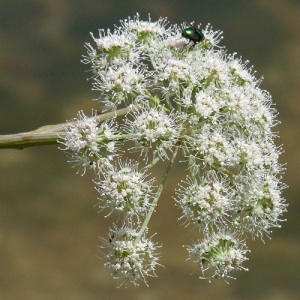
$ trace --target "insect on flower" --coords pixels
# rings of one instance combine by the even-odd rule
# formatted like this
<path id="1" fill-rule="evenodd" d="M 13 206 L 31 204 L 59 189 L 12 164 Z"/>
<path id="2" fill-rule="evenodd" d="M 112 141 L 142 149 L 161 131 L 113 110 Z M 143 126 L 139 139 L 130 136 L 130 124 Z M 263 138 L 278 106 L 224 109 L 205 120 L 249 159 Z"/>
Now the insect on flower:
<path id="1" fill-rule="evenodd" d="M 197 44 L 195 43 L 199 43 L 205 39 L 203 32 L 198 28 L 193 24 L 195 23 L 190 23 L 190 27 L 188 27 L 182 30 L 182 37 L 189 39 L 188 45 L 191 41 L 194 42 L 194 46 Z"/>

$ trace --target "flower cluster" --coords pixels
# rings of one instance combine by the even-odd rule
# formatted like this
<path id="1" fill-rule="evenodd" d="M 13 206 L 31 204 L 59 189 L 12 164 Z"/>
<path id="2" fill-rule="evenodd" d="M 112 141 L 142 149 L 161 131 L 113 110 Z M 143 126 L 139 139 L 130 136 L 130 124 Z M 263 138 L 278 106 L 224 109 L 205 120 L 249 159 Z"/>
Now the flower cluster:
<path id="1" fill-rule="evenodd" d="M 136 285 L 138 280 L 142 279 L 146 282 L 146 276 L 156 276 L 155 271 L 156 266 L 158 263 L 158 257 L 154 254 L 158 246 L 145 236 L 147 232 L 145 232 L 141 235 L 139 231 L 131 226 L 133 224 L 124 224 L 122 228 L 115 227 L 110 229 L 109 236 L 110 236 L 109 241 L 103 239 L 103 248 L 108 248 L 109 252 L 105 256 L 105 264 L 111 271 L 114 278 L 121 281 L 121 285 L 125 282 L 131 282 Z"/>
<path id="2" fill-rule="evenodd" d="M 106 166 L 102 171 L 104 179 L 96 181 L 96 188 L 99 193 L 99 199 L 100 203 L 99 207 L 104 208 L 108 208 L 112 211 L 120 211 L 125 212 L 128 214 L 145 214 L 151 206 L 151 200 L 153 200 L 152 190 L 153 180 L 146 181 L 146 176 L 144 172 L 138 171 L 138 164 L 130 162 L 123 164 L 120 161 L 118 166 Z"/>
<path id="3" fill-rule="evenodd" d="M 75 120 L 67 125 L 65 129 L 66 134 L 62 138 L 64 139 L 60 142 L 66 146 L 61 150 L 66 150 L 70 152 L 70 162 L 78 166 L 83 169 L 83 175 L 88 168 L 95 169 L 101 165 L 105 165 L 113 159 L 117 150 L 117 143 L 116 139 L 118 127 L 114 120 L 115 119 L 110 119 L 100 124 L 95 115 L 91 118 L 88 118 L 82 111 L 78 111 L 78 116 Z"/>
<path id="4" fill-rule="evenodd" d="M 245 243 L 237 239 L 234 234 L 230 233 L 220 232 L 216 233 L 212 232 L 214 233 L 208 235 L 200 242 L 191 246 L 187 247 L 191 259 L 198 263 L 203 273 L 209 272 L 209 278 L 218 278 L 231 277 L 227 274 L 234 270 L 249 270 L 242 266 L 242 264 L 246 259 L 245 254 L 250 251 L 245 249 Z"/>
<path id="5" fill-rule="evenodd" d="M 203 236 L 203 240 L 187 247 L 191 259 L 199 264 L 203 274 L 200 278 L 230 278 L 233 270 L 247 270 L 241 264 L 247 260 L 245 238 L 269 236 L 272 227 L 279 227 L 287 205 L 280 194 L 285 186 L 281 181 L 282 166 L 277 162 L 282 149 L 275 145 L 272 129 L 277 123 L 276 118 L 277 113 L 273 106 L 270 94 L 259 87 L 261 80 L 255 78 L 253 69 L 235 55 L 229 55 L 224 48 L 218 45 L 222 37 L 222 32 L 213 30 L 210 24 L 201 29 L 193 24 L 169 25 L 166 19 L 141 21 L 138 14 L 125 20 L 112 31 L 99 30 L 99 37 L 92 36 L 95 46 L 86 43 L 87 52 L 82 62 L 90 66 L 94 90 L 98 93 L 97 101 L 101 106 L 102 113 L 89 118 L 80 112 L 75 122 L 67 123 L 65 136 L 61 140 L 70 156 L 73 164 L 80 166 L 84 173 L 89 167 L 95 171 L 95 187 L 99 194 L 99 210 L 108 210 L 110 215 L 117 211 L 119 225 L 112 225 L 108 239 L 104 239 L 103 247 L 109 250 L 105 257 L 105 264 L 116 279 L 137 284 L 138 279 L 146 281 L 146 276 L 154 276 L 158 258 L 156 252 L 157 246 L 147 237 L 149 220 L 154 211 L 170 170 L 179 150 L 185 158 L 180 161 L 186 164 L 187 176 L 181 182 L 174 197 L 175 202 L 182 212 L 181 220 L 186 224 L 197 228 Z M 155 179 L 149 171 L 161 160 L 169 162 L 160 182 L 154 187 Z M 129 152 L 138 153 L 138 157 L 134 159 L 126 157 Z M 204 34 L 204 40 L 197 40 L 199 30 Z M 191 36 L 185 34 L 192 31 Z M 140 156 L 144 159 L 138 162 Z"/>

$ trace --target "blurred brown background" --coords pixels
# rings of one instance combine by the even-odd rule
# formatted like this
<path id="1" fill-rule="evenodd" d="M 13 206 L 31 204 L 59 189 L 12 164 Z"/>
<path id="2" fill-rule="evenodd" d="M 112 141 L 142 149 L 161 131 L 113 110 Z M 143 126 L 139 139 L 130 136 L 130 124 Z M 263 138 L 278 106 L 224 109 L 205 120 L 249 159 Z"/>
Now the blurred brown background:
<path id="1" fill-rule="evenodd" d="M 181 245 L 197 238 L 195 234 L 177 222 L 179 211 L 175 208 L 171 197 L 177 180 L 175 171 L 160 202 L 152 223 L 152 233 L 158 232 L 154 239 L 163 245 L 161 263 L 166 267 L 157 269 L 158 278 L 149 279 L 150 287 L 142 286 L 116 289 L 115 283 L 97 256 L 98 235 L 104 236 L 112 219 L 104 219 L 93 206 L 96 202 L 96 194 L 90 176 L 81 177 L 67 164 L 65 155 L 54 146 L 40 147 L 22 150 L 0 150 L 1 191 L 0 212 L 0 299 L 175 299 L 300 299 L 300 242 L 299 235 L 300 153 L 299 149 L 300 83 L 300 0 L 257 0 L 253 1 L 193 0 L 161 0 L 143 1 L 103 0 L 81 1 L 1 0 L 0 8 L 0 134 L 5 134 L 31 130 L 43 125 L 60 123 L 73 118 L 78 110 L 83 109 L 87 113 L 97 105 L 90 100 L 98 96 L 92 92 L 90 82 L 86 81 L 86 66 L 80 63 L 81 55 L 85 53 L 84 42 L 92 42 L 88 32 L 97 33 L 98 28 L 111 28 L 121 20 L 138 12 L 144 20 L 149 12 L 153 20 L 165 15 L 173 23 L 181 23 L 183 18 L 205 24 L 210 22 L 214 29 L 224 30 L 222 45 L 226 46 L 229 53 L 235 52 L 254 65 L 258 77 L 265 76 L 261 87 L 271 92 L 279 114 L 280 125 L 275 128 L 280 134 L 277 144 L 284 144 L 285 153 L 281 157 L 281 161 L 288 164 L 284 180 L 290 187 L 284 191 L 290 209 L 281 229 L 275 229 L 271 240 L 248 242 L 252 251 L 246 264 L 250 271 L 234 273 L 238 280 L 232 280 L 229 285 L 221 281 L 207 282 L 199 279 L 196 266 L 186 261 L 186 251 Z"/>

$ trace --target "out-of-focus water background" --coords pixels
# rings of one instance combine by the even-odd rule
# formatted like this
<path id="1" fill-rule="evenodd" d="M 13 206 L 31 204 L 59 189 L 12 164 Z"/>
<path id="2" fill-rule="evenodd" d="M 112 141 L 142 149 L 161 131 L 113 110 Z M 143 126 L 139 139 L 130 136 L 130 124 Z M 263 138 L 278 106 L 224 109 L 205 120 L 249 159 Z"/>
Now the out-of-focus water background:
<path id="1" fill-rule="evenodd" d="M 112 219 L 104 219 L 94 206 L 97 196 L 89 175 L 82 177 L 67 163 L 65 155 L 54 146 L 30 148 L 23 150 L 0 150 L 0 192 L 0 299 L 174 299 L 276 299 L 300 299 L 300 214 L 300 142 L 300 0 L 277 0 L 227 1 L 221 0 L 183 1 L 161 0 L 143 1 L 103 0 L 81 1 L 1 0 L 0 7 L 0 135 L 32 130 L 43 125 L 60 123 L 72 119 L 81 108 L 88 114 L 98 105 L 90 100 L 97 97 L 87 79 L 86 66 L 80 63 L 81 57 L 85 53 L 84 42 L 91 42 L 89 31 L 97 36 L 98 28 L 111 28 L 121 20 L 138 12 L 146 20 L 149 12 L 153 20 L 167 16 L 171 23 L 182 23 L 182 18 L 204 24 L 211 23 L 214 29 L 223 29 L 224 40 L 220 43 L 226 46 L 229 53 L 235 52 L 254 65 L 258 77 L 265 76 L 261 87 L 271 92 L 282 123 L 274 129 L 281 132 L 277 144 L 284 144 L 285 153 L 281 157 L 281 162 L 286 163 L 287 170 L 283 179 L 290 187 L 283 192 L 289 206 L 281 229 L 275 229 L 270 240 L 250 242 L 250 260 L 245 264 L 249 271 L 235 273 L 236 279 L 227 284 L 222 281 L 208 282 L 198 279 L 197 267 L 185 261 L 187 254 L 181 243 L 190 243 L 194 235 L 177 221 L 179 210 L 174 207 L 172 196 L 178 173 L 174 170 L 152 221 L 151 233 L 158 232 L 153 240 L 163 244 L 161 263 L 166 267 L 157 269 L 158 278 L 148 279 L 149 286 L 118 288 L 98 257 L 99 234 L 104 236 Z"/>

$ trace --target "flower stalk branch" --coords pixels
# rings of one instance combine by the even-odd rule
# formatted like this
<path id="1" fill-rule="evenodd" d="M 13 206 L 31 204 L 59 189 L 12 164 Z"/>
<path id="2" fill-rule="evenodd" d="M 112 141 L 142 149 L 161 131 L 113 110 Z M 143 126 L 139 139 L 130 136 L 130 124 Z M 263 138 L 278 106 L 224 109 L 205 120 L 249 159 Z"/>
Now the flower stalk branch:
<path id="1" fill-rule="evenodd" d="M 0 149 L 23 149 L 29 147 L 50 145 L 54 145 L 58 144 L 60 139 L 63 139 L 65 135 L 65 131 L 68 125 L 77 123 L 75 122 L 70 122 L 69 124 L 65 123 L 50 125 L 43 126 L 35 130 L 27 132 L 18 133 L 16 134 L 0 135 Z M 103 114 L 92 117 L 97 121 L 95 122 L 101 122 L 113 117 L 121 116 L 130 111 L 130 110 L 127 106 L 126 108 L 120 109 L 114 112 L 103 113 Z"/>

